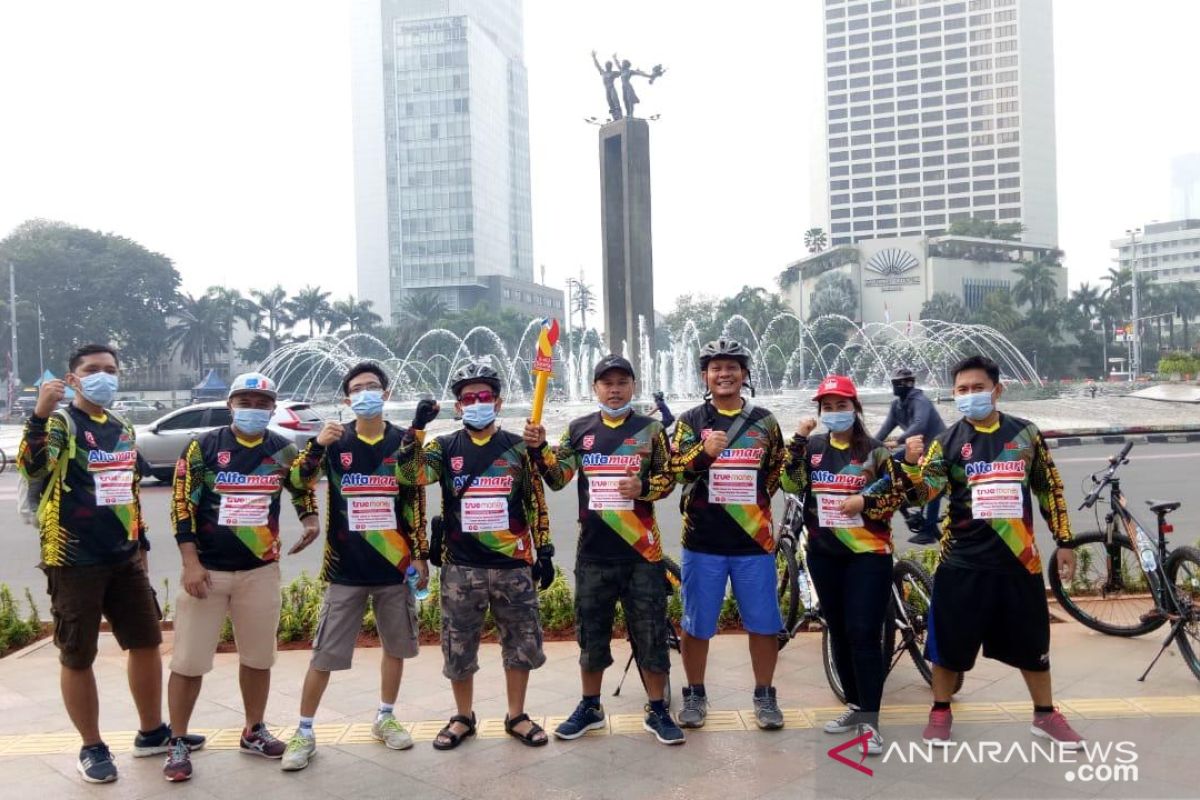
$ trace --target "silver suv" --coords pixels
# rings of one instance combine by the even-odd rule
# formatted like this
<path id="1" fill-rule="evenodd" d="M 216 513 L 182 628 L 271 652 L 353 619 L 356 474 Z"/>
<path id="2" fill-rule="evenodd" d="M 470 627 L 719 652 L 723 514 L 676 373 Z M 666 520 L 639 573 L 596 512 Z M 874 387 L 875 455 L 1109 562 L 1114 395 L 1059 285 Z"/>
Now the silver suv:
<path id="1" fill-rule="evenodd" d="M 137 426 L 137 449 L 148 464 L 154 477 L 163 482 L 170 482 L 176 463 L 190 441 L 214 429 L 229 425 L 233 419 L 225 401 L 211 401 L 191 405 L 167 414 L 149 425 Z M 292 440 L 300 448 L 317 435 L 323 423 L 321 416 L 307 402 L 280 400 L 269 425 L 270 430 Z"/>

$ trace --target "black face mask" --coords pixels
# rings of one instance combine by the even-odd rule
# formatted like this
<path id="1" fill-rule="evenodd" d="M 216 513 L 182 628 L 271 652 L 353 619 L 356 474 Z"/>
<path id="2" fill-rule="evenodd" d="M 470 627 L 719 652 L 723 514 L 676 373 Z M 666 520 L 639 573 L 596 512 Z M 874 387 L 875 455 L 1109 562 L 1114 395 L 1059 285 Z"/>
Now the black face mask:
<path id="1" fill-rule="evenodd" d="M 893 384 L 893 394 L 902 400 L 905 399 L 914 387 L 906 384 Z"/>

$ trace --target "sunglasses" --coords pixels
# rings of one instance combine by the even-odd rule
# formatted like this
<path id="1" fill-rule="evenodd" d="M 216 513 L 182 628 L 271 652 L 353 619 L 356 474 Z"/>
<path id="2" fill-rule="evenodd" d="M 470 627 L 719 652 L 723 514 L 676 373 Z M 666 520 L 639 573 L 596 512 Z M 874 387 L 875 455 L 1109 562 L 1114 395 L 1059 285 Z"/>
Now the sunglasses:
<path id="1" fill-rule="evenodd" d="M 479 392 L 465 392 L 459 396 L 458 401 L 461 405 L 466 406 L 478 403 L 493 403 L 497 398 L 497 394 L 489 390 L 484 390 Z"/>

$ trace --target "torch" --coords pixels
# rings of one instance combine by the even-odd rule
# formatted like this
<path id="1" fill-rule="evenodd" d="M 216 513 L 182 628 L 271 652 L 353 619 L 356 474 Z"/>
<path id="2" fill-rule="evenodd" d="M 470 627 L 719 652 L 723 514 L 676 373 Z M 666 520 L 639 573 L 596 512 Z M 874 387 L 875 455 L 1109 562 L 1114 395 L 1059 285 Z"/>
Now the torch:
<path id="1" fill-rule="evenodd" d="M 548 382 L 552 372 L 552 357 L 553 349 L 559 338 L 559 325 L 557 320 L 552 318 L 542 319 L 542 325 L 537 342 L 537 350 L 532 369 L 534 377 L 534 389 L 531 412 L 531 421 L 535 424 L 539 424 L 542 417 L 548 386 Z"/>

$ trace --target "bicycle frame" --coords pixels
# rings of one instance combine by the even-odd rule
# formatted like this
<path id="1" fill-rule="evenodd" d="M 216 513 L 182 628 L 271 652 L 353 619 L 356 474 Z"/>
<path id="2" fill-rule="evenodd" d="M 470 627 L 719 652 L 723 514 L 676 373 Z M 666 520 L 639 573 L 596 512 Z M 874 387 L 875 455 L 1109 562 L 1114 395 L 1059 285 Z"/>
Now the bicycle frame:
<path id="1" fill-rule="evenodd" d="M 1139 554 L 1138 564 L 1149 583 L 1152 595 L 1160 608 L 1167 609 L 1166 595 L 1171 594 L 1170 601 L 1174 605 L 1174 594 L 1165 592 L 1165 588 L 1168 583 L 1165 566 L 1168 553 L 1162 517 L 1159 518 L 1158 540 L 1156 544 L 1129 510 L 1120 486 L 1120 479 L 1113 477 L 1108 479 L 1110 491 L 1109 496 L 1110 509 L 1106 516 L 1106 537 L 1109 555 L 1109 582 L 1105 587 L 1111 589 L 1123 589 L 1123 577 L 1119 569 L 1120 549 L 1112 540 L 1119 524 Z"/>

